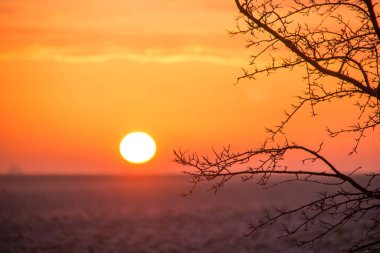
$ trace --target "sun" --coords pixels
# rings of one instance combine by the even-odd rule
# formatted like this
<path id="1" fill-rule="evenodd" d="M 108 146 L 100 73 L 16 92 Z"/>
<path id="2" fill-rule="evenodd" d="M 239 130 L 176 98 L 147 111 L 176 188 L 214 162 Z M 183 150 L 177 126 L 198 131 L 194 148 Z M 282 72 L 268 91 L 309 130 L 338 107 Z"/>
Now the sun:
<path id="1" fill-rule="evenodd" d="M 133 132 L 126 135 L 122 140 L 119 147 L 122 157 L 126 160 L 131 163 L 138 164 L 144 163 L 152 159 L 156 152 L 156 144 L 152 137 L 146 133 L 142 132 Z"/>

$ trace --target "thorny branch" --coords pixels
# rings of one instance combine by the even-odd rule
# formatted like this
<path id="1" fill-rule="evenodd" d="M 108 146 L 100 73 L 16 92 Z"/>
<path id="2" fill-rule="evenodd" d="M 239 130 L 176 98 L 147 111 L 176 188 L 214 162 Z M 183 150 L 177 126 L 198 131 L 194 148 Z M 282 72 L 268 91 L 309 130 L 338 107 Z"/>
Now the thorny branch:
<path id="1" fill-rule="evenodd" d="M 348 174 L 345 169 L 337 169 L 322 153 L 322 144 L 316 150 L 288 142 L 274 146 L 267 143 L 276 143 L 278 134 L 286 137 L 286 126 L 305 105 L 310 105 L 312 116 L 316 116 L 316 106 L 322 103 L 335 101 L 339 99 L 351 101 L 358 110 L 357 120 L 350 125 L 337 130 L 327 127 L 327 135 L 333 138 L 344 133 L 355 133 L 354 145 L 350 155 L 357 152 L 362 139 L 369 130 L 377 130 L 380 123 L 380 50 L 379 3 L 371 0 L 294 0 L 290 1 L 270 0 L 234 0 L 240 13 L 237 29 L 232 35 L 244 35 L 247 40 L 247 48 L 252 52 L 250 65 L 237 80 L 254 79 L 261 74 L 269 74 L 281 70 L 303 69 L 307 86 L 303 94 L 297 97 L 298 102 L 292 105 L 292 110 L 285 113 L 285 118 L 274 129 L 267 129 L 270 135 L 268 139 L 261 147 L 236 153 L 231 151 L 230 147 L 225 147 L 220 151 L 213 151 L 212 156 L 204 156 L 179 150 L 174 152 L 175 162 L 189 168 L 184 172 L 190 176 L 193 187 L 189 194 L 193 192 L 199 183 L 209 181 L 214 183 L 210 190 L 217 191 L 233 178 L 239 176 L 245 181 L 255 180 L 260 185 L 266 188 L 294 182 L 319 183 L 330 189 L 320 193 L 319 197 L 303 204 L 287 209 L 276 209 L 248 227 L 253 234 L 290 217 L 298 216 L 298 223 L 288 225 L 281 236 L 292 239 L 297 246 L 313 246 L 325 237 L 359 221 L 366 221 L 366 229 L 362 236 L 347 245 L 341 252 L 364 252 L 380 250 L 380 174 L 374 172 L 366 175 L 364 180 L 354 176 L 359 168 Z M 287 155 L 294 152 L 303 153 L 302 166 L 296 167 L 287 165 Z M 287 177 L 276 177 L 277 182 L 273 182 L 274 175 L 282 175 Z"/>
<path id="2" fill-rule="evenodd" d="M 353 132 L 358 134 L 353 152 L 357 151 L 359 143 L 367 130 L 375 128 L 380 122 L 380 83 L 379 66 L 380 30 L 375 12 L 375 7 L 371 1 L 328 0 L 320 1 L 304 1 L 296 0 L 287 6 L 282 6 L 280 1 L 244 1 L 234 0 L 242 16 L 241 19 L 246 27 L 238 26 L 238 30 L 231 34 L 248 34 L 248 46 L 259 53 L 252 54 L 250 66 L 254 69 L 245 69 L 244 74 L 237 79 L 253 79 L 262 72 L 268 74 L 281 69 L 292 69 L 299 67 L 307 70 L 305 78 L 309 84 L 303 96 L 298 97 L 299 102 L 293 106 L 293 111 L 285 113 L 285 119 L 273 129 L 268 129 L 274 139 L 277 134 L 282 133 L 289 120 L 306 104 L 310 104 L 312 109 L 312 115 L 316 115 L 314 108 L 317 104 L 338 99 L 353 98 L 359 110 L 358 123 L 336 131 L 328 128 L 328 132 L 332 137 L 342 133 Z M 315 18 L 316 14 L 322 21 L 316 25 L 306 23 L 294 22 L 298 20 L 305 20 L 305 17 Z M 270 64 L 265 66 L 260 65 L 260 60 L 265 61 L 264 57 L 272 54 L 274 52 L 278 53 L 276 57 L 270 56 Z M 334 77 L 337 81 L 337 87 L 332 87 L 326 84 L 326 77 Z M 345 13 L 344 17 L 341 13 Z"/>
<path id="3" fill-rule="evenodd" d="M 241 176 L 244 181 L 254 180 L 264 187 L 272 187 L 279 184 L 297 181 L 312 183 L 317 183 L 336 188 L 336 192 L 322 192 L 320 197 L 297 207 L 288 210 L 276 209 L 274 213 L 266 215 L 255 224 L 251 223 L 249 227 L 251 234 L 266 228 L 287 217 L 298 216 L 300 223 L 295 227 L 286 227 L 285 233 L 279 237 L 293 237 L 296 246 L 302 246 L 313 244 L 327 235 L 338 231 L 349 224 L 355 223 L 359 220 L 367 219 L 372 228 L 366 237 L 356 243 L 347 252 L 361 245 L 373 243 L 373 239 L 380 235 L 380 184 L 375 180 L 380 178 L 380 174 L 374 173 L 366 176 L 366 181 L 360 182 L 350 174 L 346 174 L 337 169 L 328 159 L 321 155 L 321 145 L 316 151 L 299 145 L 286 143 L 283 147 L 268 148 L 265 144 L 260 148 L 239 153 L 233 153 L 228 146 L 224 148 L 219 152 L 214 151 L 214 156 L 210 157 L 175 150 L 175 162 L 191 168 L 184 172 L 192 178 L 193 187 L 189 194 L 191 194 L 199 183 L 206 181 L 214 182 L 210 190 L 217 191 L 235 176 Z M 304 156 L 303 163 L 312 162 L 318 165 L 314 170 L 290 169 L 286 164 L 286 154 L 298 151 L 303 152 Z M 275 180 L 280 178 L 271 178 L 275 175 L 288 176 L 273 184 L 269 180 Z M 319 233 L 312 233 L 306 238 L 304 231 L 315 231 Z M 234 170 L 235 166 L 245 165 L 245 169 Z M 380 245 L 370 244 L 367 248 Z M 304 235 L 298 239 L 299 234 Z"/>

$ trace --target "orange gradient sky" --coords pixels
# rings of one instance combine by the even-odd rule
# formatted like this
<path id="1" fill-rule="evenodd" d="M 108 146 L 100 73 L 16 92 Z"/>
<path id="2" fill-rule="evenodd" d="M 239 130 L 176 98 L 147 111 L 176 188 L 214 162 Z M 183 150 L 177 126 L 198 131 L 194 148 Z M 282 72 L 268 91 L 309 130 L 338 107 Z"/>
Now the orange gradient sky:
<path id="1" fill-rule="evenodd" d="M 137 172 L 152 173 L 178 173 L 183 169 L 172 162 L 174 149 L 180 148 L 203 153 L 210 152 L 212 147 L 217 148 L 229 144 L 237 151 L 260 144 L 266 137 L 264 128 L 276 125 L 283 118 L 282 109 L 289 109 L 297 94 L 301 94 L 304 87 L 301 72 L 279 72 L 269 77 L 263 76 L 255 81 L 243 81 L 233 86 L 242 69 L 248 63 L 249 51 L 244 46 L 244 39 L 238 36 L 231 38 L 226 31 L 234 29 L 237 12 L 232 0 L 206 0 L 198 1 L 170 0 L 156 1 L 150 0 L 136 1 L 110 0 L 74 1 L 27 0 L 23 1 L 0 1 L 0 112 L 1 120 L 0 145 L 0 172 L 6 173 L 16 166 L 26 174 L 38 173 L 105 174 Z M 343 101 L 333 106 L 320 108 L 321 117 L 309 118 L 310 112 L 305 108 L 289 126 L 289 139 L 317 146 L 322 139 L 326 139 L 328 156 L 341 167 L 350 168 L 358 164 L 371 168 L 378 167 L 380 145 L 378 133 L 364 140 L 360 155 L 345 158 L 353 141 L 342 139 L 330 143 L 323 130 L 327 121 L 333 119 L 344 125 L 351 112 Z M 144 131 L 153 136 L 157 143 L 157 156 L 145 165 L 131 165 L 122 159 L 118 150 L 119 141 L 130 131 Z"/>

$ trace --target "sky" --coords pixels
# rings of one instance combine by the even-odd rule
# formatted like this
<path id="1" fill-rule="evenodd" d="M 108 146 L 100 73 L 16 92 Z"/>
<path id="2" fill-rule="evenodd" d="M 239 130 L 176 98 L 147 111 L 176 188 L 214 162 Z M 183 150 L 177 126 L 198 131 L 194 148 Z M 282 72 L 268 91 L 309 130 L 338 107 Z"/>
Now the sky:
<path id="1" fill-rule="evenodd" d="M 173 150 L 196 151 L 204 155 L 227 144 L 237 151 L 260 145 L 266 139 L 265 127 L 271 127 L 283 120 L 283 109 L 289 109 L 305 86 L 301 71 L 282 71 L 268 77 L 263 76 L 253 81 L 244 80 L 235 85 L 236 80 L 242 73 L 241 68 L 247 66 L 250 54 L 243 37 L 229 35 L 228 30 L 234 30 L 238 12 L 232 0 L 201 0 L 197 1 L 171 0 L 156 1 L 152 0 L 130 1 L 119 0 L 65 1 L 37 0 L 0 0 L 0 114 L 1 118 L 0 135 L 0 174 L 18 170 L 26 174 L 80 174 L 179 173 L 184 169 L 173 162 Z M 289 126 L 288 138 L 316 148 L 321 141 L 326 139 L 326 154 L 341 167 L 351 169 L 358 164 L 373 168 L 378 167 L 379 135 L 375 133 L 364 140 L 359 155 L 347 157 L 352 143 L 352 138 L 329 140 L 323 131 L 328 121 L 343 123 L 350 120 L 350 107 L 343 102 L 321 108 L 321 117 L 310 118 L 310 110 L 303 110 Z M 119 143 L 126 134 L 133 131 L 145 131 L 155 139 L 157 144 L 157 155 L 149 162 L 142 165 L 128 164 L 119 154 Z"/>

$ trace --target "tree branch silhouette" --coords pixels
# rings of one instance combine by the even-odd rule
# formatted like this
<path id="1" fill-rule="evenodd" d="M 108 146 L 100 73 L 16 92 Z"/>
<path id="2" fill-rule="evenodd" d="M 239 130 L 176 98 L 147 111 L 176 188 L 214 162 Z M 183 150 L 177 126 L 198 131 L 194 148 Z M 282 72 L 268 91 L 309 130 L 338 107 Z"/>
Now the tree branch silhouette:
<path id="1" fill-rule="evenodd" d="M 239 176 L 245 181 L 254 180 L 263 187 L 275 187 L 280 184 L 296 182 L 318 183 L 330 188 L 320 193 L 319 197 L 303 204 L 289 209 L 276 209 L 249 226 L 249 234 L 253 233 L 293 216 L 298 217 L 298 223 L 287 226 L 282 237 L 290 239 L 298 246 L 312 247 L 329 235 L 360 221 L 366 221 L 366 231 L 360 236 L 338 252 L 364 252 L 380 250 L 380 174 L 375 171 L 365 175 L 364 179 L 358 179 L 355 174 L 359 168 L 349 173 L 345 168 L 339 169 L 322 154 L 322 145 L 314 149 L 286 141 L 281 145 L 277 140 L 279 134 L 287 139 L 285 131 L 288 124 L 305 105 L 309 105 L 313 116 L 317 115 L 315 106 L 322 103 L 345 99 L 352 101 L 352 105 L 358 109 L 357 120 L 350 125 L 336 130 L 327 126 L 327 135 L 332 138 L 342 134 L 355 133 L 354 144 L 350 155 L 357 152 L 368 130 L 377 130 L 380 123 L 380 35 L 378 3 L 368 0 L 299 0 L 287 1 L 265 0 L 234 0 L 240 14 L 237 25 L 237 31 L 231 32 L 232 35 L 244 35 L 247 39 L 247 46 L 252 52 L 249 69 L 243 69 L 243 75 L 237 78 L 237 82 L 243 79 L 255 79 L 258 75 L 271 73 L 280 70 L 290 70 L 297 68 L 305 71 L 306 90 L 299 96 L 291 111 L 285 113 L 285 117 L 276 127 L 267 129 L 269 136 L 261 147 L 240 152 L 234 152 L 228 147 L 213 152 L 212 156 L 184 152 L 180 150 L 174 152 L 175 162 L 186 167 L 185 173 L 191 177 L 193 185 L 190 195 L 199 183 L 206 181 L 214 182 L 210 190 L 217 191 L 233 178 Z M 287 155 L 295 152 L 302 152 L 302 167 L 296 168 L 287 164 Z M 273 184 L 269 182 L 275 174 L 288 176 Z M 331 78 L 335 79 L 335 84 L 331 85 Z M 325 80 L 330 79 L 329 86 Z M 269 64 L 263 65 L 263 61 Z"/>

